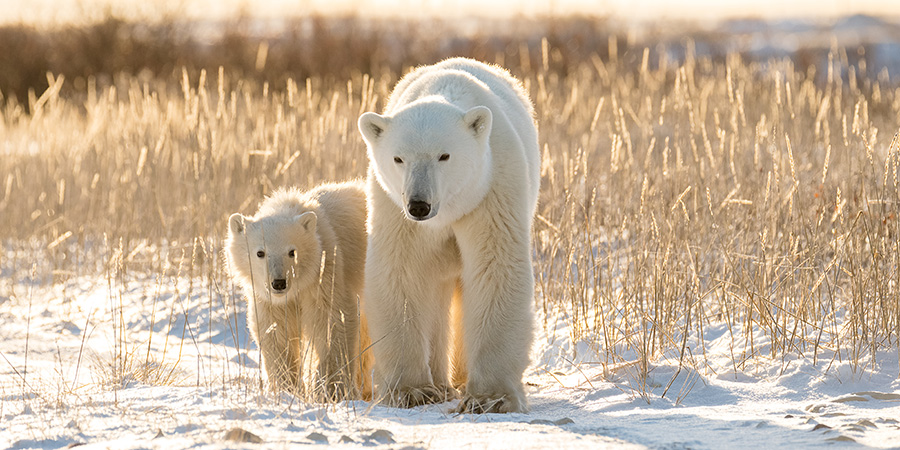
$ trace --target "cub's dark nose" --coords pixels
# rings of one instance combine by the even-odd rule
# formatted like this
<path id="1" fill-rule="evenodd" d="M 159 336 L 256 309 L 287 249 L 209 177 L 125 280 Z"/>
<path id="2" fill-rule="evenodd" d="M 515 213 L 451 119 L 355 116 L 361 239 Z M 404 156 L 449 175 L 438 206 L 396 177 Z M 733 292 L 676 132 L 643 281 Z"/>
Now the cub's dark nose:
<path id="1" fill-rule="evenodd" d="M 411 200 L 408 204 L 407 209 L 410 215 L 417 219 L 421 219 L 427 216 L 431 212 L 431 207 L 429 203 L 423 201 L 415 200 Z"/>
<path id="2" fill-rule="evenodd" d="M 272 288 L 276 291 L 282 291 L 286 289 L 286 279 L 276 279 L 272 281 Z"/>

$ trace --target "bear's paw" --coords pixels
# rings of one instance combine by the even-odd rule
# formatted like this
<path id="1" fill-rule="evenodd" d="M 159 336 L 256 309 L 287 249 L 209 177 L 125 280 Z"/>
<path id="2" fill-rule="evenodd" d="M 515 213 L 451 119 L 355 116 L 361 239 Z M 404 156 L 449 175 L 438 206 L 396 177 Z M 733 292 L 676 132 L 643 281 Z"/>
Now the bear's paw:
<path id="1" fill-rule="evenodd" d="M 445 386 L 441 386 L 427 385 L 429 386 L 411 387 L 407 387 L 398 389 L 390 394 L 386 400 L 389 405 L 404 408 L 410 408 L 430 404 L 444 403 L 456 398 L 456 392 L 452 388 Z"/>
<path id="2" fill-rule="evenodd" d="M 524 399 L 508 395 L 473 395 L 468 393 L 463 396 L 453 413 L 462 414 L 510 413 L 526 413 L 528 409 Z"/>

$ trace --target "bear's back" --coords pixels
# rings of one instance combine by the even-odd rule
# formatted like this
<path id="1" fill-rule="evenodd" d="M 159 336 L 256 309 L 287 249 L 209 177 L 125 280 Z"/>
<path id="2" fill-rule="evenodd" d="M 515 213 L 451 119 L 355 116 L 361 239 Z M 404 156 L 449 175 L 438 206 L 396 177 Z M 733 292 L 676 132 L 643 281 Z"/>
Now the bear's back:
<path id="1" fill-rule="evenodd" d="M 404 76 L 393 90 L 385 107 L 385 113 L 393 113 L 411 103 L 439 91 L 447 89 L 447 86 L 440 86 L 442 78 L 456 89 L 461 79 L 457 75 L 471 76 L 469 88 L 475 96 L 492 95 L 494 99 L 475 100 L 472 106 L 479 105 L 489 106 L 496 101 L 498 108 L 494 113 L 504 113 L 515 124 L 534 123 L 534 109 L 530 98 L 521 83 L 502 67 L 489 65 L 472 59 L 458 57 L 448 59 L 434 65 L 419 67 Z M 488 92 L 477 92 L 482 89 Z"/>
<path id="2" fill-rule="evenodd" d="M 366 241 L 366 193 L 364 184 L 361 180 L 343 183 L 327 184 L 318 187 L 308 193 L 309 198 L 318 204 L 318 214 L 325 217 L 320 217 L 320 223 L 330 226 L 341 256 L 345 282 L 353 283 L 357 277 L 361 283 L 363 270 L 365 263 Z"/>
<path id="3" fill-rule="evenodd" d="M 533 120 L 534 114 L 533 105 L 525 89 L 517 79 L 511 76 L 507 70 L 501 67 L 490 65 L 471 59 L 458 57 L 445 60 L 433 66 L 434 70 L 458 70 L 468 73 L 488 86 L 491 92 L 498 96 L 501 103 L 506 107 L 503 111 L 509 114 L 509 108 L 517 109 L 521 106 L 529 120 Z M 516 118 L 517 123 L 521 118 Z"/>
<path id="4" fill-rule="evenodd" d="M 468 73 L 486 85 L 502 105 L 499 111 L 492 108 L 492 112 L 495 116 L 499 114 L 506 116 L 524 146 L 523 150 L 527 166 L 527 172 L 529 180 L 529 186 L 528 190 L 533 200 L 529 200 L 528 204 L 534 204 L 537 198 L 540 182 L 540 155 L 537 136 L 537 125 L 534 118 L 533 103 L 521 83 L 502 67 L 490 65 L 471 59 L 458 57 L 445 60 L 433 66 L 435 70 L 456 70 Z"/>

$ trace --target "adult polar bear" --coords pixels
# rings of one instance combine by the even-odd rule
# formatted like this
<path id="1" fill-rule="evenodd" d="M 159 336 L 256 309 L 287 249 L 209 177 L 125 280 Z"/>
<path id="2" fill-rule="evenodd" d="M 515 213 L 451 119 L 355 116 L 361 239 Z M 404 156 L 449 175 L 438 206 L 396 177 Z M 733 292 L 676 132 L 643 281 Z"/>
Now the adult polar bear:
<path id="1" fill-rule="evenodd" d="M 374 345 L 376 383 L 379 395 L 392 404 L 406 407 L 446 400 L 450 394 L 450 337 L 453 333 L 452 384 L 463 392 L 459 412 L 527 412 L 522 376 L 528 363 L 533 331 L 533 274 L 530 236 L 540 182 L 540 157 L 531 101 L 519 82 L 503 69 L 461 57 L 413 70 L 396 85 L 382 116 L 368 111 L 359 118 L 358 126 L 367 144 L 370 164 L 368 180 L 369 197 L 368 246 L 365 281 L 365 308 Z M 455 326 L 451 329 L 451 305 Z"/>

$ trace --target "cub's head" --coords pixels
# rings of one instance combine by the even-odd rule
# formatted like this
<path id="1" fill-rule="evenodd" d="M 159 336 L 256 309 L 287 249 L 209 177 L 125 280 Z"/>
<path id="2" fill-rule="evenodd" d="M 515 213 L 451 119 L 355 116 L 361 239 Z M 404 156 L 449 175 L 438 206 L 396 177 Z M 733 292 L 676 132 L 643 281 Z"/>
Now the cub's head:
<path id="1" fill-rule="evenodd" d="M 439 225 L 448 224 L 472 210 L 483 198 L 490 184 L 491 160 L 489 142 L 493 118 L 490 108 L 479 106 L 463 111 L 451 104 L 426 98 L 410 104 L 390 116 L 367 112 L 359 117 L 358 126 L 368 148 L 369 161 L 379 183 L 410 220 Z"/>
<path id="2" fill-rule="evenodd" d="M 245 290 L 252 291 L 254 296 L 259 299 L 266 299 L 276 303 L 282 303 L 291 297 L 292 291 L 317 280 L 320 264 L 321 252 L 320 243 L 316 234 L 317 217 L 312 211 L 293 216 L 268 216 L 257 218 L 246 217 L 238 213 L 230 215 L 226 245 L 226 256 L 231 274 Z"/>

